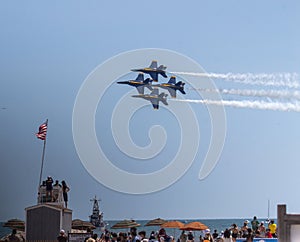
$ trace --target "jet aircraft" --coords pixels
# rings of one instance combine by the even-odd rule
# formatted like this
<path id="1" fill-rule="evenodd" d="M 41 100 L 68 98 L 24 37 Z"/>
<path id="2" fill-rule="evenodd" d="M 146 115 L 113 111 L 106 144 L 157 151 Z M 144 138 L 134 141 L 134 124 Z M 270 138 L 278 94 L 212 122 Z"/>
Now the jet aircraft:
<path id="1" fill-rule="evenodd" d="M 153 89 L 151 85 L 152 80 L 149 78 L 148 77 L 145 81 L 144 78 L 144 74 L 140 73 L 135 80 L 123 81 L 116 82 L 119 84 L 128 84 L 128 85 L 136 87 L 137 90 L 139 94 L 144 94 L 144 88 L 146 87 L 150 90 L 152 91 Z"/>
<path id="2" fill-rule="evenodd" d="M 141 98 L 148 100 L 152 103 L 154 109 L 159 109 L 159 101 L 160 101 L 166 105 L 168 105 L 167 100 L 166 98 L 168 94 L 162 93 L 159 94 L 159 91 L 156 87 L 150 94 L 146 94 L 132 95 L 132 97 Z"/>
<path id="3" fill-rule="evenodd" d="M 163 88 L 168 90 L 171 96 L 171 97 L 176 98 L 176 91 L 179 90 L 182 94 L 186 94 L 184 90 L 184 87 L 185 83 L 184 83 L 181 81 L 180 81 L 176 83 L 176 77 L 174 76 L 172 76 L 169 81 L 168 83 L 163 83 L 155 85 L 151 85 L 154 87 L 158 87 Z"/>
<path id="4" fill-rule="evenodd" d="M 161 64 L 158 68 L 157 65 L 157 61 L 152 61 L 149 67 L 147 68 L 133 69 L 130 71 L 141 72 L 142 72 L 150 75 L 153 80 L 153 81 L 157 82 L 158 80 L 158 76 L 159 74 L 166 78 L 167 78 L 166 71 L 165 71 L 167 67 L 162 65 Z"/>

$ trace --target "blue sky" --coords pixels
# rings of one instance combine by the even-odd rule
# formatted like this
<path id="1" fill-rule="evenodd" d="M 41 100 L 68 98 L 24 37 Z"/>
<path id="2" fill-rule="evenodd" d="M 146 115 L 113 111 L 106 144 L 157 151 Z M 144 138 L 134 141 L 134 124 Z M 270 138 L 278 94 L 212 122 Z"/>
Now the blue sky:
<path id="1" fill-rule="evenodd" d="M 42 144 L 34 135 L 41 123 L 49 118 L 49 127 L 44 172 L 44 179 L 48 174 L 59 180 L 66 180 L 70 187 L 70 205 L 74 218 L 88 219 L 92 205 L 89 199 L 96 195 L 102 199 L 101 205 L 106 219 L 150 219 L 158 217 L 169 218 L 243 218 L 267 216 L 267 200 L 271 201 L 270 215 L 276 217 L 276 204 L 287 203 L 289 212 L 299 213 L 298 202 L 300 198 L 294 187 L 299 181 L 299 129 L 300 113 L 241 108 L 225 107 L 227 132 L 224 148 L 217 166 L 207 178 L 201 181 L 197 177 L 210 137 L 209 128 L 210 122 L 202 104 L 193 104 L 202 131 L 198 154 L 190 169 L 175 183 L 162 191 L 141 195 L 124 194 L 107 188 L 92 177 L 83 166 L 76 152 L 72 134 L 72 113 L 77 94 L 88 75 L 99 65 L 108 59 L 123 52 L 143 48 L 160 48 L 175 51 L 191 58 L 200 64 L 207 72 L 220 73 L 276 73 L 281 72 L 300 73 L 300 46 L 299 17 L 300 4 L 296 1 L 193 1 L 185 2 L 163 1 L 52 1 L 48 3 L 36 1 L 1 1 L 0 6 L 0 65 L 1 71 L 0 108 L 1 199 L 0 220 L 25 217 L 24 208 L 35 204 L 41 160 Z M 145 107 L 131 122 L 141 124 L 137 130 L 132 127 L 132 136 L 144 145 L 149 125 L 160 123 L 165 126 L 170 140 L 161 158 L 165 162 L 175 152 L 179 142 L 171 117 L 164 119 L 164 107 L 154 114 L 151 107 Z M 140 168 L 136 163 L 118 153 L 107 129 L 111 105 L 105 106 L 105 111 L 96 113 L 97 134 L 108 155 L 116 158 L 120 167 L 133 171 Z M 107 103 L 131 88 L 112 85 L 105 99 Z M 243 88 L 235 83 L 214 80 L 218 88 Z M 161 166 L 159 159 L 145 165 L 149 171 Z M 194 98 L 193 90 L 189 90 L 189 95 Z M 269 88 L 258 86 L 256 90 Z"/>

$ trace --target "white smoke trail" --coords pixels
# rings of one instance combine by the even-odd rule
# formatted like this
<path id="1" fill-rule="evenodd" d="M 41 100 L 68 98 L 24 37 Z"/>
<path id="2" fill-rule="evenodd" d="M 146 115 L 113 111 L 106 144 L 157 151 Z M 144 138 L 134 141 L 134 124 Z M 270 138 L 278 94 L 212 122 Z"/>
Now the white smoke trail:
<path id="1" fill-rule="evenodd" d="M 268 110 L 287 111 L 291 111 L 300 112 L 300 103 L 295 103 L 285 102 L 287 103 L 281 102 L 273 102 L 255 101 L 241 100 L 243 101 L 229 100 L 198 100 L 178 99 L 171 99 L 174 101 L 186 102 L 213 105 L 224 106 L 228 106 L 240 108 L 248 108 L 255 109 Z"/>
<path id="2" fill-rule="evenodd" d="M 199 88 L 201 89 L 196 89 L 198 90 L 206 92 L 217 92 L 223 94 L 235 95 L 244 96 L 263 97 L 273 98 L 280 99 L 285 99 L 294 100 L 292 99 L 300 100 L 300 91 L 294 90 L 295 91 L 289 90 L 261 90 L 241 89 L 203 89 Z M 195 87 L 190 89 L 195 90 Z"/>
<path id="3" fill-rule="evenodd" d="M 238 74 L 230 73 L 223 74 L 219 73 L 204 73 L 182 72 L 172 72 L 170 73 L 181 75 L 197 76 L 202 77 L 206 77 L 218 79 L 222 79 L 226 81 L 231 81 L 239 83 L 254 85 L 270 86 L 294 88 L 298 88 L 300 87 L 299 76 L 297 73 L 275 73 L 269 74 L 263 73 L 259 74 L 249 73 L 236 73 Z"/>

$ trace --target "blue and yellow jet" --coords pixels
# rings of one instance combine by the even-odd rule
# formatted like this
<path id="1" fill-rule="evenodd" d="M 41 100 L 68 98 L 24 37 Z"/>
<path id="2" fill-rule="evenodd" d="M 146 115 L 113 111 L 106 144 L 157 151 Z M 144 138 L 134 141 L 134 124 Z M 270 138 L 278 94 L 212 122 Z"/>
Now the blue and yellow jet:
<path id="1" fill-rule="evenodd" d="M 149 67 L 147 68 L 133 69 L 130 71 L 141 72 L 142 72 L 150 75 L 153 80 L 153 81 L 157 82 L 158 80 L 158 76 L 159 74 L 166 78 L 167 78 L 166 71 L 167 66 L 160 65 L 158 68 L 157 61 L 152 61 Z"/>
<path id="2" fill-rule="evenodd" d="M 159 109 L 159 101 L 160 101 L 166 105 L 168 105 L 166 97 L 168 96 L 168 94 L 162 93 L 159 94 L 159 91 L 156 87 L 150 94 L 146 94 L 132 95 L 132 97 L 141 98 L 145 99 L 151 102 L 153 106 L 154 109 Z"/>
<path id="3" fill-rule="evenodd" d="M 153 89 L 151 84 L 152 80 L 149 78 L 148 77 L 145 81 L 144 79 L 144 75 L 141 73 L 140 73 L 135 80 L 123 81 L 116 82 L 119 84 L 125 84 L 136 87 L 137 90 L 139 94 L 144 94 L 144 88 L 146 87 L 150 90 L 152 91 Z"/>
<path id="4" fill-rule="evenodd" d="M 176 83 L 176 77 L 174 76 L 172 76 L 169 81 L 168 83 L 163 83 L 155 85 L 151 85 L 154 87 L 158 87 L 163 88 L 168 90 L 171 96 L 171 97 L 176 98 L 176 91 L 179 90 L 182 94 L 186 94 L 184 90 L 184 87 L 185 83 L 184 83 L 181 81 L 180 81 Z"/>

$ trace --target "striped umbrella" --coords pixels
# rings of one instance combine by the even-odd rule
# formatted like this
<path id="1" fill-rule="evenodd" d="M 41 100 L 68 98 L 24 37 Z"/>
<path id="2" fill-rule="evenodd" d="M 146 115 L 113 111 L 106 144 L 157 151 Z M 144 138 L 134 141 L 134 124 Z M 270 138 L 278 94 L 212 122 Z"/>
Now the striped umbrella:
<path id="1" fill-rule="evenodd" d="M 182 228 L 184 225 L 185 224 L 179 221 L 175 220 L 173 221 L 169 221 L 161 225 L 162 228 L 172 228 L 174 229 L 173 234 L 174 234 L 174 238 L 176 237 L 176 233 L 175 229 L 177 228 L 178 229 Z"/>
<path id="2" fill-rule="evenodd" d="M 21 231 L 25 231 L 25 222 L 21 220 L 17 219 L 12 219 L 8 220 L 8 221 L 4 223 L 3 227 L 7 227 L 12 229 L 16 229 Z"/>
<path id="3" fill-rule="evenodd" d="M 133 220 L 125 220 L 118 222 L 111 227 L 111 229 L 118 229 L 131 228 L 140 226 L 141 225 L 137 223 Z"/>
<path id="4" fill-rule="evenodd" d="M 144 225 L 146 226 L 160 226 L 168 221 L 165 220 L 160 218 L 155 219 L 151 220 Z"/>

